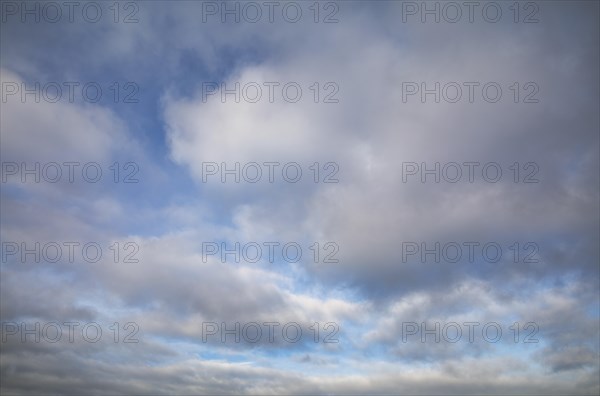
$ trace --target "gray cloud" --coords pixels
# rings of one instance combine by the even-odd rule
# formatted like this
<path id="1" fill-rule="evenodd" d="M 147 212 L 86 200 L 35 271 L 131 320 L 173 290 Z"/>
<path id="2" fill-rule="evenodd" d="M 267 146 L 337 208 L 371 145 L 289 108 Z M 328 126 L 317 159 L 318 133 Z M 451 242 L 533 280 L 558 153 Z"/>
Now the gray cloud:
<path id="1" fill-rule="evenodd" d="M 140 327 L 140 344 L 88 343 L 22 343 L 13 338 L 2 344 L 2 391 L 9 394 L 405 394 L 598 394 L 598 350 L 599 220 L 598 91 L 598 3 L 539 2 L 542 21 L 537 24 L 514 24 L 509 15 L 500 23 L 400 23 L 402 2 L 340 2 L 340 24 L 313 24 L 309 17 L 297 24 L 200 23 L 202 3 L 140 2 L 140 24 L 2 24 L 2 78 L 13 80 L 50 79 L 137 79 L 150 104 L 129 109 L 108 105 L 2 103 L 2 161 L 50 161 L 56 157 L 109 162 L 131 157 L 143 164 L 145 182 L 130 191 L 107 185 L 2 184 L 2 241 L 90 240 L 103 243 L 134 241 L 140 246 L 137 263 L 113 263 L 109 254 L 97 263 L 2 263 L 2 320 L 136 322 Z M 401 343 L 402 322 L 466 321 L 537 322 L 540 345 Z M 202 241 L 272 241 L 337 242 L 339 263 L 240 263 L 202 262 Z M 333 321 L 340 324 L 339 344 L 240 343 L 202 342 L 202 322 L 271 321 L 299 321 L 308 335 L 310 323 Z M 300 183 L 201 183 L 202 162 L 297 161 L 306 170 L 314 161 L 338 163 L 340 184 L 315 184 L 305 179 Z M 298 103 L 223 103 L 214 95 L 204 104 L 199 90 L 207 77 L 220 82 L 296 81 L 305 88 L 305 100 Z M 499 183 L 402 183 L 402 163 L 417 162 L 499 162 L 506 173 Z M 421 103 L 416 95 L 403 104 L 402 82 L 496 81 L 505 89 L 501 103 Z M 406 242 L 498 242 L 506 250 L 501 262 L 402 262 L 401 243 Z M 312 104 L 310 84 L 331 81 L 339 85 L 338 104 Z M 539 245 L 538 262 L 513 262 L 509 246 L 531 240 Z M 511 84 L 538 83 L 540 103 L 513 103 Z M 512 163 L 537 163 L 539 184 L 513 183 Z M 162 125 L 141 135 L 150 118 Z M 157 134 L 162 147 L 148 148 Z"/>

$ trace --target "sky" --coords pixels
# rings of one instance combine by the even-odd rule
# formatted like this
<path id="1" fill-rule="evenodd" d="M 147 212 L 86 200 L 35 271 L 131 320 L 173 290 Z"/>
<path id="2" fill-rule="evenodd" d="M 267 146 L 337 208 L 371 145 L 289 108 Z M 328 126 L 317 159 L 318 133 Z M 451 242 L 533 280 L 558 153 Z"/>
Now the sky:
<path id="1" fill-rule="evenodd" d="M 595 1 L 167 1 L 1 1 L 0 8 L 1 139 L 0 390 L 3 395 L 307 394 L 442 395 L 592 395 L 600 393 L 600 169 L 599 2 Z"/>

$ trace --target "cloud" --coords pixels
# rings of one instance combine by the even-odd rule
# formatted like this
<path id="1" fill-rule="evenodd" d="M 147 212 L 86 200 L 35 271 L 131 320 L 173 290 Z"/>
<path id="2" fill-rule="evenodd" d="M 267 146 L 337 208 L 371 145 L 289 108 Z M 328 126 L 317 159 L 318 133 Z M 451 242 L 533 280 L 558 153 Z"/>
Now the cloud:
<path id="1" fill-rule="evenodd" d="M 542 23 L 513 23 L 510 9 L 501 23 L 401 23 L 403 2 L 339 3 L 339 24 L 313 23 L 311 8 L 300 23 L 202 23 L 202 2 L 140 2 L 139 23 L 127 25 L 104 20 L 97 24 L 2 24 L 2 82 L 29 83 L 36 80 L 137 81 L 141 104 L 21 102 L 15 95 L 2 105 L 2 161 L 96 161 L 106 167 L 131 161 L 139 165 L 139 184 L 112 183 L 110 168 L 101 183 L 23 183 L 15 179 L 2 185 L 2 242 L 95 241 L 105 249 L 101 261 L 21 263 L 17 255 L 1 262 L 2 322 L 73 320 L 99 323 L 107 330 L 101 342 L 22 343 L 17 336 L 2 344 L 2 392 L 22 394 L 333 394 L 598 394 L 598 379 L 599 192 L 598 119 L 598 5 L 585 1 L 572 6 L 557 2 L 540 3 Z M 502 342 L 402 342 L 403 323 L 470 322 L 499 322 L 505 332 Z M 236 342 L 215 337 L 203 341 L 203 323 L 268 322 L 298 322 L 305 337 L 301 342 Z M 235 243 L 298 242 L 306 253 L 298 263 L 262 258 L 256 262 L 222 262 L 217 255 L 203 261 L 202 242 Z M 418 174 L 403 182 L 404 164 L 462 163 L 479 161 L 475 182 L 421 181 Z M 404 95 L 402 82 L 433 85 L 479 81 L 473 104 L 464 98 L 459 103 Z M 234 164 L 261 163 L 264 177 L 257 183 L 221 183 L 219 174 L 203 181 L 207 162 Z M 473 260 L 464 248 L 457 263 L 414 254 L 406 261 L 405 242 L 417 247 L 478 242 Z M 139 325 L 138 344 L 112 343 L 110 325 L 115 322 Z M 514 343 L 509 325 L 535 322 L 539 344 Z M 134 242 L 137 261 L 114 260 L 110 245 Z M 313 243 L 336 243 L 335 261 L 313 260 Z M 281 180 L 280 169 L 288 162 L 298 163 L 304 173 L 298 184 Z M 481 96 L 480 87 L 490 81 L 503 88 L 502 100 L 492 104 Z M 487 182 L 479 171 L 492 161 L 504 171 L 499 182 Z M 326 323 L 338 324 L 337 343 L 313 342 L 317 321 L 321 338 L 329 334 Z M 501 245 L 502 257 L 494 262 L 479 250 L 488 241 Z M 282 88 L 289 82 L 302 88 L 302 97 L 296 102 L 284 99 Z M 275 183 L 267 180 L 267 161 L 279 161 Z M 240 83 L 239 104 L 230 93 L 221 101 L 222 83 L 230 90 Z M 258 85 L 263 95 L 257 103 L 246 99 Z M 339 183 L 321 182 L 332 168 Z M 538 103 L 522 103 L 532 87 Z M 269 83 L 276 82 L 273 102 L 268 100 Z M 205 97 L 207 84 L 216 83 L 217 91 Z M 532 169 L 537 183 L 522 182 Z"/>

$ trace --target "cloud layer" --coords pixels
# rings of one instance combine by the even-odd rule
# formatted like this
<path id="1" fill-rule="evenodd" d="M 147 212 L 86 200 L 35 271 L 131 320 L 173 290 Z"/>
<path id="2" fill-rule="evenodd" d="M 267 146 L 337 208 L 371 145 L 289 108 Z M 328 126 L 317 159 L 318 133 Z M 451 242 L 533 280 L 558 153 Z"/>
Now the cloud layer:
<path id="1" fill-rule="evenodd" d="M 518 3 L 519 15 L 505 3 L 493 3 L 504 11 L 498 23 L 488 22 L 476 8 L 473 21 L 445 22 L 447 6 L 432 2 L 317 2 L 319 15 L 309 3 L 294 3 L 304 14 L 292 24 L 275 9 L 274 20 L 245 21 L 246 2 L 159 2 L 120 3 L 121 18 L 133 9 L 138 23 L 115 23 L 107 4 L 101 21 L 22 22 L 3 2 L 1 75 L 3 95 L 0 129 L 2 142 L 1 387 L 5 394 L 595 394 L 599 393 L 599 156 L 598 3 L 557 1 Z M 104 88 L 102 100 L 33 100 L 34 96 L 5 95 L 9 88 L 68 82 L 95 82 Z M 104 172 L 97 183 L 82 177 L 38 182 L 21 167 L 71 162 L 96 163 Z M 264 335 L 252 343 L 245 334 L 221 335 L 236 325 L 260 324 Z M 61 325 L 63 338 L 50 343 L 48 333 L 23 335 L 37 323 Z M 103 330 L 97 343 L 84 339 L 80 329 L 93 322 Z M 429 15 L 423 23 L 413 7 L 440 7 L 440 24 Z M 221 22 L 218 7 L 239 7 L 241 20 Z M 135 104 L 123 102 L 127 82 L 138 87 Z M 62 245 L 61 258 L 52 263 L 45 245 Z M 299 245 L 302 255 L 292 261 L 284 244 Z M 102 254 L 94 262 L 84 244 L 99 245 Z M 80 323 L 71 342 L 65 322 Z M 249 181 L 258 166 L 263 176 L 255 183 Z M 479 323 L 470 341 L 467 323 Z M 276 321 L 273 340 L 263 332 Z M 489 99 L 497 86 L 503 90 L 497 101 Z M 529 14 L 539 18 L 538 23 L 522 23 Z M 288 340 L 298 328 L 302 335 L 295 343 Z M 262 246 L 260 257 L 252 261 L 255 246 Z M 76 243 L 71 260 L 66 243 Z M 220 249 L 208 255 L 206 242 Z M 457 326 L 463 335 L 450 343 Z M 240 181 L 230 172 L 238 164 Z M 492 342 L 497 325 L 503 334 Z M 453 180 L 457 166 L 463 176 Z M 291 182 L 300 168 L 301 180 Z"/>

